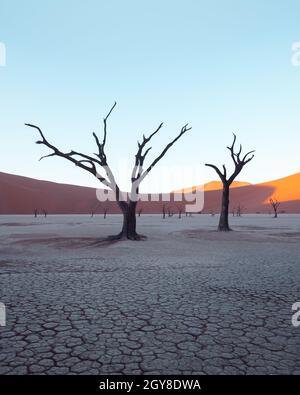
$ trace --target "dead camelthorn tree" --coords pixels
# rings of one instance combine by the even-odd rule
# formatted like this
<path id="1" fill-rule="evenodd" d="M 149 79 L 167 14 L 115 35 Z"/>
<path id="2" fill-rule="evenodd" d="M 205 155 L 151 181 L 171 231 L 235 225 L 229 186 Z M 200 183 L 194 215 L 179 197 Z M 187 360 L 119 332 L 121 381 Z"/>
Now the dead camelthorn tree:
<path id="1" fill-rule="evenodd" d="M 131 177 L 131 193 L 127 195 L 121 191 L 116 181 L 113 173 L 109 165 L 105 151 L 107 136 L 107 122 L 109 117 L 116 106 L 116 101 L 103 121 L 103 138 L 102 143 L 96 133 L 92 133 L 99 151 L 92 156 L 81 153 L 77 151 L 63 152 L 48 141 L 42 131 L 38 126 L 31 124 L 24 125 L 34 128 L 39 132 L 41 139 L 36 143 L 44 145 L 53 151 L 48 155 L 41 158 L 57 156 L 65 159 L 84 170 L 90 173 L 95 177 L 103 184 L 114 192 L 117 203 L 123 215 L 123 224 L 121 232 L 116 236 L 110 238 L 119 239 L 127 238 L 133 240 L 140 240 L 141 236 L 136 231 L 136 208 L 139 197 L 139 187 L 141 182 L 164 156 L 167 152 L 187 131 L 191 129 L 187 124 L 182 127 L 180 132 L 162 151 L 145 170 L 144 167 L 144 162 L 148 153 L 151 149 L 148 145 L 151 139 L 159 132 L 163 125 L 161 122 L 158 128 L 147 137 L 143 134 L 143 139 L 141 143 L 138 142 L 138 149 L 136 155 Z M 105 174 L 99 174 L 100 168 Z"/>
<path id="2" fill-rule="evenodd" d="M 237 208 L 236 215 L 236 216 L 241 217 L 242 215 L 242 211 L 243 209 L 241 205 L 239 204 Z"/>
<path id="3" fill-rule="evenodd" d="M 163 219 L 167 218 L 166 217 L 166 204 L 163 204 L 162 209 Z"/>
<path id="4" fill-rule="evenodd" d="M 278 216 L 278 208 L 280 204 L 281 203 L 277 201 L 279 200 L 271 198 L 269 201 L 274 211 L 274 218 L 277 218 Z"/>
<path id="5" fill-rule="evenodd" d="M 234 134 L 233 142 L 231 146 L 227 147 L 231 154 L 231 157 L 234 163 L 234 170 L 232 174 L 227 178 L 227 170 L 224 164 L 223 167 L 223 172 L 216 166 L 212 164 L 204 164 L 207 166 L 211 167 L 216 171 L 220 178 L 223 184 L 222 201 L 221 211 L 218 229 L 220 231 L 230 231 L 229 223 L 228 219 L 229 209 L 229 196 L 230 186 L 234 180 L 240 173 L 245 165 L 249 162 L 254 158 L 254 154 L 249 157 L 255 151 L 251 151 L 247 153 L 241 158 L 242 149 L 242 145 L 240 145 L 239 149 L 236 153 L 235 151 L 236 135 Z"/>
<path id="6" fill-rule="evenodd" d="M 183 208 L 180 206 L 178 206 L 178 218 L 181 219 L 182 217 Z"/>
<path id="7" fill-rule="evenodd" d="M 108 207 L 104 207 L 103 214 L 103 218 L 106 219 L 108 211 L 109 211 Z"/>

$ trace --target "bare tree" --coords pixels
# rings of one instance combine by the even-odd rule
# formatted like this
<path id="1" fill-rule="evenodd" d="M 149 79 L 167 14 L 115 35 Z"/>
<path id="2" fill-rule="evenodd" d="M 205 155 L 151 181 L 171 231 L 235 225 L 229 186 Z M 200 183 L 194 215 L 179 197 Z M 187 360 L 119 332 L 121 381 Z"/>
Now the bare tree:
<path id="1" fill-rule="evenodd" d="M 91 205 L 91 218 L 93 218 L 96 213 L 97 215 L 97 211 L 101 205 L 98 201 L 95 205 L 94 200 L 93 198 Z"/>
<path id="2" fill-rule="evenodd" d="M 103 138 L 102 143 L 94 132 L 93 134 L 98 150 L 98 152 L 92 156 L 81 153 L 77 151 L 63 152 L 48 141 L 42 131 L 38 126 L 31 124 L 24 125 L 34 128 L 40 133 L 41 139 L 37 141 L 37 144 L 41 144 L 51 149 L 53 152 L 41 158 L 57 156 L 66 159 L 82 169 L 90 173 L 95 177 L 103 184 L 114 192 L 117 203 L 123 214 L 123 224 L 121 232 L 116 236 L 111 236 L 118 239 L 127 238 L 133 240 L 140 240 L 141 236 L 136 231 L 136 207 L 138 202 L 139 188 L 141 182 L 164 156 L 173 145 L 178 140 L 190 129 L 187 124 L 182 127 L 180 132 L 162 151 L 151 163 L 146 169 L 143 168 L 145 159 L 152 147 L 146 148 L 151 139 L 159 132 L 163 125 L 162 122 L 156 130 L 147 137 L 143 134 L 143 140 L 140 144 L 138 141 L 138 149 L 135 157 L 135 161 L 131 177 L 131 193 L 125 197 L 118 185 L 108 163 L 105 150 L 107 135 L 107 123 L 108 119 L 116 105 L 116 101 L 103 121 Z M 100 175 L 98 168 L 104 169 L 105 175 Z"/>
<path id="3" fill-rule="evenodd" d="M 163 204 L 162 209 L 163 219 L 167 218 L 166 217 L 166 204 Z"/>
<path id="4" fill-rule="evenodd" d="M 223 172 L 216 166 L 212 164 L 204 164 L 207 166 L 211 167 L 216 171 L 219 176 L 221 180 L 223 185 L 222 202 L 221 211 L 218 229 L 220 231 L 227 231 L 231 230 L 229 226 L 228 216 L 229 212 L 229 196 L 230 186 L 234 180 L 240 173 L 245 165 L 249 162 L 254 158 L 254 153 L 252 156 L 251 154 L 256 151 L 251 151 L 247 153 L 241 158 L 240 156 L 242 152 L 242 145 L 240 145 L 239 149 L 236 153 L 235 151 L 236 136 L 234 133 L 234 137 L 232 145 L 228 148 L 231 154 L 231 157 L 234 163 L 234 170 L 232 174 L 227 178 L 227 170 L 224 164 L 223 167 Z"/>
<path id="5" fill-rule="evenodd" d="M 168 209 L 168 217 L 172 217 L 174 214 L 170 207 Z"/>
<path id="6" fill-rule="evenodd" d="M 35 207 L 34 212 L 34 216 L 36 219 L 38 215 L 38 211 Z"/>
<path id="7" fill-rule="evenodd" d="M 104 209 L 103 214 L 103 218 L 106 219 L 107 215 L 107 214 L 109 210 L 107 206 L 105 206 Z"/>
<path id="8" fill-rule="evenodd" d="M 178 218 L 181 219 L 182 218 L 182 214 L 183 210 L 182 206 L 178 206 Z"/>
<path id="9" fill-rule="evenodd" d="M 241 217 L 242 216 L 242 212 L 243 208 L 239 202 L 236 213 L 236 216 Z"/>
<path id="10" fill-rule="evenodd" d="M 269 201 L 274 211 L 274 218 L 277 218 L 278 216 L 278 208 L 280 204 L 277 199 L 272 199 L 272 197 Z"/>
<path id="11" fill-rule="evenodd" d="M 142 212 L 142 208 L 139 208 L 138 211 L 138 216 L 140 217 Z"/>
<path id="12" fill-rule="evenodd" d="M 42 210 L 45 218 L 47 218 L 48 213 L 46 209 L 44 209 Z"/>

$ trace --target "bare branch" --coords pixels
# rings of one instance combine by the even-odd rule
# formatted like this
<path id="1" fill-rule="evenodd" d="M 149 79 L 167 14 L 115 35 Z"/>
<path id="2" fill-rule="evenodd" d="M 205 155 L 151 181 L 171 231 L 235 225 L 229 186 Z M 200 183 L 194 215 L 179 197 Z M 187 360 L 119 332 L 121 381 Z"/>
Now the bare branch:
<path id="1" fill-rule="evenodd" d="M 254 154 L 250 157 L 248 156 L 255 152 L 254 150 L 247 152 L 241 160 L 240 156 L 242 151 L 242 146 L 240 143 L 239 150 L 235 153 L 236 136 L 233 132 L 233 136 L 234 136 L 232 145 L 227 147 L 231 154 L 231 157 L 234 163 L 235 167 L 233 172 L 229 178 L 227 180 L 227 173 L 226 168 L 223 164 L 224 173 L 222 175 L 222 172 L 217 168 L 213 165 L 210 165 L 210 167 L 213 167 L 217 172 L 221 179 L 223 183 L 230 185 L 238 175 L 246 164 L 251 161 L 254 157 Z"/>
<path id="2" fill-rule="evenodd" d="M 227 149 L 230 150 L 231 154 L 231 156 L 235 164 L 237 164 L 236 158 L 235 157 L 236 155 L 234 153 L 234 148 L 236 140 L 236 135 L 233 133 L 234 138 L 233 141 L 232 145 L 229 147 L 228 145 Z"/>
<path id="3" fill-rule="evenodd" d="M 107 128 L 107 120 L 111 114 L 117 103 L 115 101 L 114 103 L 110 110 L 106 116 L 103 121 L 104 123 L 104 135 L 103 140 L 102 147 L 104 150 L 105 142 L 106 144 Z"/>
<path id="4" fill-rule="evenodd" d="M 251 154 L 255 152 L 255 150 L 251 150 L 253 151 L 248 151 L 250 152 L 246 153 L 242 160 L 243 163 L 245 164 L 249 162 L 254 158 L 254 154 L 249 158 L 247 160 L 247 157 Z"/>
<path id="5" fill-rule="evenodd" d="M 164 156 L 168 150 L 172 147 L 174 143 L 178 140 L 188 131 L 192 129 L 191 127 L 187 128 L 188 124 L 185 124 L 181 129 L 180 133 L 168 144 L 167 145 L 161 153 L 151 164 L 147 169 L 141 176 L 141 181 L 153 168 Z"/>
<path id="6" fill-rule="evenodd" d="M 102 143 L 100 143 L 100 141 L 96 133 L 93 133 L 93 136 L 95 140 L 96 144 L 98 148 L 98 154 L 94 154 L 100 159 L 101 165 L 102 166 L 108 165 L 107 164 L 107 160 L 104 148 L 105 148 L 106 141 L 107 135 L 107 121 L 112 112 L 115 107 L 117 103 L 115 101 L 114 103 L 110 110 L 106 116 L 103 120 L 104 130 Z"/>
<path id="7" fill-rule="evenodd" d="M 37 130 L 42 138 L 42 140 L 38 141 L 37 144 L 41 144 L 51 149 L 53 152 L 40 158 L 40 160 L 44 158 L 56 156 L 64 158 L 71 162 L 77 166 L 91 173 L 98 178 L 101 182 L 107 186 L 110 186 L 110 183 L 103 177 L 98 175 L 95 163 L 100 165 L 100 161 L 87 155 L 74 151 L 70 151 L 69 153 L 65 153 L 61 151 L 55 146 L 50 143 L 45 137 L 43 133 L 39 127 L 35 125 L 26 123 L 25 125 Z M 78 156 L 84 159 L 78 160 L 73 157 Z M 88 163 L 92 166 L 87 166 L 86 163 Z"/>
<path id="8" fill-rule="evenodd" d="M 205 166 L 213 168 L 217 173 L 223 182 L 223 180 L 226 180 L 226 178 L 225 178 L 223 173 L 222 173 L 218 167 L 212 164 L 205 164 Z"/>
<path id="9" fill-rule="evenodd" d="M 160 123 L 160 124 L 157 128 L 149 137 L 145 137 L 145 135 L 143 135 L 143 139 L 142 143 L 138 143 L 138 150 L 135 156 L 135 163 L 134 167 L 132 171 L 132 176 L 131 178 L 133 182 L 139 179 L 143 171 L 143 167 L 144 161 L 147 155 L 152 148 L 153 147 L 149 147 L 143 155 L 143 150 L 150 141 L 154 135 L 156 135 L 162 127 L 164 123 Z"/>

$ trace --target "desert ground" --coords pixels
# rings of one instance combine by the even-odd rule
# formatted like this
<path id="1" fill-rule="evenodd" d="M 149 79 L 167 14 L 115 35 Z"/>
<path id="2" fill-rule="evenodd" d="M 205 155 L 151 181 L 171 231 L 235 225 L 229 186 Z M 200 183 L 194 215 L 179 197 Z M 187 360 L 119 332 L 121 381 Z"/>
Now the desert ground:
<path id="1" fill-rule="evenodd" d="M 233 232 L 221 233 L 216 231 L 218 216 L 202 215 L 179 218 L 175 215 L 164 220 L 161 215 L 143 215 L 137 218 L 139 232 L 149 238 L 145 241 L 106 242 L 101 239 L 120 230 L 121 220 L 120 215 L 96 216 L 81 215 L 37 217 L 27 216 L 0 216 L 0 302 L 5 303 L 7 312 L 7 327 L 0 327 L 0 374 L 145 374 L 155 373 L 230 374 L 300 374 L 300 327 L 292 327 L 292 304 L 300 300 L 300 215 L 280 215 L 277 220 L 268 215 L 246 215 L 230 218 Z"/>

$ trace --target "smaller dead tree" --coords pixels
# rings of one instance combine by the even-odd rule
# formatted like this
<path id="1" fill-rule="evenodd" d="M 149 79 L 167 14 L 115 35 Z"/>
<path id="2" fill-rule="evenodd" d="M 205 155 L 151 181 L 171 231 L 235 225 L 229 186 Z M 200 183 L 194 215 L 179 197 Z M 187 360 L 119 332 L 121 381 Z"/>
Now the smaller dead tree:
<path id="1" fill-rule="evenodd" d="M 272 208 L 273 208 L 274 214 L 274 218 L 277 218 L 278 216 L 278 208 L 280 204 L 281 203 L 277 201 L 279 200 L 271 198 L 269 201 Z"/>
<path id="2" fill-rule="evenodd" d="M 181 219 L 182 218 L 182 214 L 183 210 L 181 206 L 178 206 L 178 218 Z"/>
<path id="3" fill-rule="evenodd" d="M 48 213 L 47 210 L 43 209 L 42 211 L 43 211 L 44 218 L 47 218 Z"/>
<path id="4" fill-rule="evenodd" d="M 38 214 L 38 210 L 36 209 L 34 209 L 34 217 L 37 218 Z"/>
<path id="5" fill-rule="evenodd" d="M 109 211 L 108 207 L 104 207 L 103 214 L 103 218 L 106 219 L 108 211 Z"/>
<path id="6" fill-rule="evenodd" d="M 172 217 L 174 214 L 174 213 L 169 207 L 168 212 L 168 217 Z"/>
<path id="7" fill-rule="evenodd" d="M 236 216 L 241 217 L 242 215 L 242 206 L 239 204 L 236 211 Z"/>
<path id="8" fill-rule="evenodd" d="M 166 217 L 166 204 L 163 204 L 162 209 L 163 219 L 167 218 Z"/>
<path id="9" fill-rule="evenodd" d="M 212 164 L 205 164 L 205 165 L 214 169 L 220 178 L 222 182 L 223 186 L 222 198 L 221 211 L 219 222 L 218 231 L 230 231 L 228 216 L 229 214 L 229 201 L 230 187 L 232 183 L 235 179 L 240 173 L 245 165 L 251 161 L 254 157 L 253 151 L 250 151 L 241 158 L 242 148 L 241 144 L 238 150 L 239 151 L 235 151 L 236 135 L 234 134 L 233 142 L 231 146 L 226 148 L 231 152 L 231 157 L 234 163 L 234 170 L 232 174 L 227 178 L 227 170 L 224 164 L 223 167 L 223 171 L 216 166 Z"/>
<path id="10" fill-rule="evenodd" d="M 138 209 L 138 217 L 140 217 L 142 212 L 142 208 Z"/>

